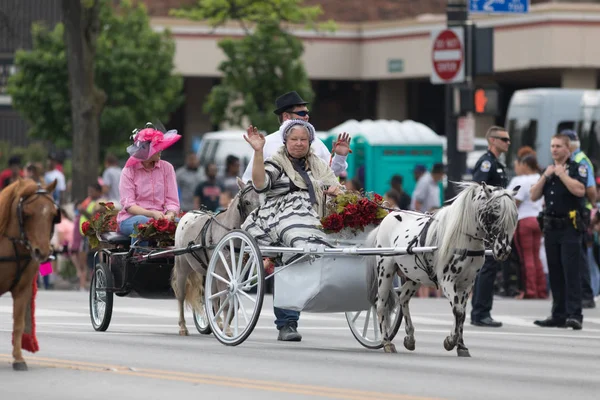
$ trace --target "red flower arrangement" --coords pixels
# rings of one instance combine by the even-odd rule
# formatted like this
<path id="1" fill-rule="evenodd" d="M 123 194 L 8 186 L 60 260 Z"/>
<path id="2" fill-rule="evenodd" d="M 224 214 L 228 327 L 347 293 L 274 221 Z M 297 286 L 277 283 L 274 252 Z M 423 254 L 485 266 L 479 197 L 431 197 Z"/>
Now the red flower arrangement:
<path id="1" fill-rule="evenodd" d="M 168 247 L 174 245 L 175 234 L 179 220 L 186 212 L 181 212 L 175 221 L 173 221 L 167 218 L 155 219 L 150 219 L 146 224 L 139 224 L 134 228 L 134 232 L 131 236 L 142 240 L 151 242 L 158 247 Z"/>
<path id="2" fill-rule="evenodd" d="M 388 213 L 387 209 L 382 208 L 383 199 L 380 195 L 368 193 L 351 192 L 343 194 L 337 196 L 328 202 L 327 207 L 327 215 L 321 219 L 322 229 L 328 233 L 336 233 L 346 228 L 363 231 L 366 226 L 371 225 L 378 225 Z"/>
<path id="3" fill-rule="evenodd" d="M 118 227 L 116 219 L 118 212 L 115 207 L 113 202 L 99 202 L 98 204 L 104 208 L 94 215 L 91 220 L 85 221 L 82 225 L 82 232 L 88 239 L 91 248 L 96 248 L 99 244 L 100 238 L 100 234 L 113 231 L 117 231 Z"/>

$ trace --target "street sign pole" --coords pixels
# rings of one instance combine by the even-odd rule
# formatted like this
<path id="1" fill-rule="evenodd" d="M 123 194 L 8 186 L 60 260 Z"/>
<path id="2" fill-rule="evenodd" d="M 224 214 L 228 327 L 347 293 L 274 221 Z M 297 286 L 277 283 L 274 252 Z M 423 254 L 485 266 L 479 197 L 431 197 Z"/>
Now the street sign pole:
<path id="1" fill-rule="evenodd" d="M 445 131 L 447 139 L 447 170 L 448 184 L 445 193 L 445 199 L 447 200 L 453 197 L 457 194 L 456 189 L 451 182 L 460 182 L 466 169 L 466 153 L 458 151 L 457 125 L 458 121 L 453 105 L 455 104 L 454 98 L 457 97 L 457 93 L 460 84 L 445 84 Z M 465 41 L 464 57 L 465 71 L 465 79 L 463 85 L 472 85 L 472 26 L 469 18 L 467 0 L 448 0 L 447 9 L 447 28 L 458 27 L 464 29 Z"/>

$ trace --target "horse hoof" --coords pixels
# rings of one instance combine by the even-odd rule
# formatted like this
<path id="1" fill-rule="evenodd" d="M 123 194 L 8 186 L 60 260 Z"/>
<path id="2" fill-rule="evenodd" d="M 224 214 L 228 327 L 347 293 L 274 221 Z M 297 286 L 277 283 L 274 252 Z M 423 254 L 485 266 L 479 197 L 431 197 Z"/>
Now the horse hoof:
<path id="1" fill-rule="evenodd" d="M 13 369 L 16 371 L 28 371 L 28 369 L 27 364 L 23 361 L 21 362 L 14 362 L 13 365 Z"/>
<path id="2" fill-rule="evenodd" d="M 189 336 L 189 331 L 186 329 L 180 329 L 179 334 L 181 336 Z"/>
<path id="3" fill-rule="evenodd" d="M 458 357 L 471 357 L 468 349 L 464 348 L 463 349 L 459 348 L 458 350 L 457 348 L 457 353 Z"/>
<path id="4" fill-rule="evenodd" d="M 445 349 L 448 351 L 450 351 L 454 349 L 455 345 L 452 341 L 451 337 L 449 336 L 447 337 L 446 337 L 443 344 Z"/>
<path id="5" fill-rule="evenodd" d="M 414 337 L 406 336 L 404 339 L 404 346 L 407 350 L 412 351 L 416 350 L 415 349 L 415 341 Z"/>
<path id="6" fill-rule="evenodd" d="M 384 346 L 384 352 L 387 353 L 397 353 L 397 351 L 395 345 L 392 343 L 386 343 Z"/>

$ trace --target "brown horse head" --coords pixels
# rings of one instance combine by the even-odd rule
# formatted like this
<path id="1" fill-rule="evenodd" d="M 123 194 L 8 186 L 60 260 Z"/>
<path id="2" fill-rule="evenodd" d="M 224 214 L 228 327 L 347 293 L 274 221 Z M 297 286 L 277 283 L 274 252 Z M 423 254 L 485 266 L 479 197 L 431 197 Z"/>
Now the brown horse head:
<path id="1" fill-rule="evenodd" d="M 26 248 L 36 262 L 43 262 L 48 259 L 51 251 L 50 242 L 55 223 L 60 222 L 60 213 L 51 195 L 57 184 L 56 180 L 49 185 L 45 187 L 30 179 L 19 179 L 0 191 L 0 235 L 7 237 L 18 244 L 20 248 Z"/>

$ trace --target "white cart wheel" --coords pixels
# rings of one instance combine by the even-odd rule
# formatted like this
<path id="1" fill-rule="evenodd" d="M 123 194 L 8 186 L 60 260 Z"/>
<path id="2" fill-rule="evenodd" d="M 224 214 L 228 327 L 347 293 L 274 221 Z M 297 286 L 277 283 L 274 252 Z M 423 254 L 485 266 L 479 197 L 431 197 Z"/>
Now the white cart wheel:
<path id="1" fill-rule="evenodd" d="M 197 329 L 200 334 L 208 335 L 212 333 L 211 327 L 210 326 L 209 321 L 204 310 L 201 310 L 203 311 L 193 313 L 193 318 L 195 325 Z"/>
<path id="2" fill-rule="evenodd" d="M 265 275 L 261 252 L 254 238 L 242 230 L 232 230 L 221 239 L 212 253 L 207 272 L 205 290 L 205 306 L 207 319 L 214 335 L 222 344 L 234 346 L 241 344 L 252 332 L 259 318 L 263 302 L 265 286 Z"/>
<path id="3" fill-rule="evenodd" d="M 211 334 L 212 332 L 206 312 L 206 308 L 203 306 L 199 312 L 193 312 L 193 319 L 197 330 L 200 334 L 207 335 Z"/>
<path id="4" fill-rule="evenodd" d="M 372 306 L 371 308 L 365 311 L 353 312 L 347 312 L 345 313 L 348 324 L 353 335 L 360 344 L 369 349 L 379 349 L 383 347 L 383 339 L 378 323 L 376 307 Z M 391 314 L 391 322 L 390 341 L 394 339 L 401 325 L 403 318 L 402 307 L 397 303 L 394 308 Z M 394 290 L 399 291 L 399 287 Z"/>

